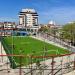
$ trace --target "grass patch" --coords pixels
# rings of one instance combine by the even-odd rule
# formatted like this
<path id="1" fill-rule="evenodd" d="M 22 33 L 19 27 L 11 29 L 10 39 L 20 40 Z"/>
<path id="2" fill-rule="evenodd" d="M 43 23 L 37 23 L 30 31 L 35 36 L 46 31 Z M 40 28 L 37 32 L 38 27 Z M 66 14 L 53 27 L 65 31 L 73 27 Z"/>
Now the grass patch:
<path id="1" fill-rule="evenodd" d="M 28 37 L 4 37 L 4 41 L 7 46 L 10 53 L 10 54 L 14 53 L 12 54 L 21 54 L 29 56 L 31 55 L 38 56 L 48 55 L 55 54 L 53 55 L 62 54 L 66 54 L 70 52 L 66 50 L 64 50 L 64 49 L 53 45 L 39 40 L 33 38 L 26 36 Z M 30 64 L 31 60 L 30 62 L 30 58 L 24 58 L 20 61 L 22 61 L 22 63 L 26 65 L 26 64 Z M 18 63 L 19 65 L 20 59 L 20 58 L 14 57 L 14 58 L 17 64 Z M 35 62 L 39 59 L 33 59 L 33 62 Z M 40 60 L 42 60 L 41 58 Z"/>

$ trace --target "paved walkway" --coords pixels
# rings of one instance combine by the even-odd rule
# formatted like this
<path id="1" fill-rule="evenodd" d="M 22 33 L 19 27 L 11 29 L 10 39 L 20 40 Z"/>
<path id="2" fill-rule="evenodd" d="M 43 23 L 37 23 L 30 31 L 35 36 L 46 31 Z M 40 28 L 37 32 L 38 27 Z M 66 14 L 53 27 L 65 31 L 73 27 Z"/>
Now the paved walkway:
<path id="1" fill-rule="evenodd" d="M 40 36 L 36 36 L 35 38 L 35 36 L 31 36 L 31 37 L 39 40 L 44 41 L 46 42 L 54 45 L 62 48 L 66 49 L 68 48 L 64 47 L 63 46 L 52 41 L 44 38 Z"/>

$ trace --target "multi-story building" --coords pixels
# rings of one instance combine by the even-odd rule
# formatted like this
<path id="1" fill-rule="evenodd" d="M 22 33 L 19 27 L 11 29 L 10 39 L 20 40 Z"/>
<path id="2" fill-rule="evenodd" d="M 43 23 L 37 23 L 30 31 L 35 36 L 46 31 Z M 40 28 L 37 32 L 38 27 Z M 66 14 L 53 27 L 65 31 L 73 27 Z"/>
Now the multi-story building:
<path id="1" fill-rule="evenodd" d="M 0 22 L 0 36 L 8 36 L 12 35 L 14 29 L 15 31 L 16 28 L 16 23 L 14 22 Z"/>
<path id="2" fill-rule="evenodd" d="M 4 27 L 4 23 L 2 22 L 0 22 L 0 28 L 3 28 Z"/>
<path id="3" fill-rule="evenodd" d="M 3 28 L 6 29 L 4 28 L 9 29 L 16 28 L 16 23 L 14 22 L 0 22 L 0 28 Z"/>
<path id="4" fill-rule="evenodd" d="M 37 12 L 33 9 L 22 9 L 22 10 L 19 14 L 19 26 L 23 28 L 31 28 L 36 29 L 38 26 L 38 16 Z"/>
<path id="5" fill-rule="evenodd" d="M 14 22 L 4 22 L 4 28 L 10 29 L 11 28 L 15 28 L 16 27 L 16 23 Z"/>

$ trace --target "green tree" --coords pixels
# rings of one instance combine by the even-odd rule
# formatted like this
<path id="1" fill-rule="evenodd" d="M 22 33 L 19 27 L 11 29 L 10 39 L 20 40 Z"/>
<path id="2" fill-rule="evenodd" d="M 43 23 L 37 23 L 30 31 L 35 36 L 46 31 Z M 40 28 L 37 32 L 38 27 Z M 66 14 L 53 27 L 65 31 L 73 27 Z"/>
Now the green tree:
<path id="1" fill-rule="evenodd" d="M 48 32 L 49 28 L 50 27 L 44 26 L 42 26 L 39 30 L 39 32 Z"/>
<path id="2" fill-rule="evenodd" d="M 57 36 L 58 28 L 54 28 L 56 27 L 50 29 L 51 33 L 55 38 L 56 34 Z"/>
<path id="3" fill-rule="evenodd" d="M 65 39 L 71 42 L 71 44 L 75 45 L 75 23 L 71 23 L 64 25 L 62 29 L 60 37 L 61 35 L 63 38 L 64 39 Z"/>

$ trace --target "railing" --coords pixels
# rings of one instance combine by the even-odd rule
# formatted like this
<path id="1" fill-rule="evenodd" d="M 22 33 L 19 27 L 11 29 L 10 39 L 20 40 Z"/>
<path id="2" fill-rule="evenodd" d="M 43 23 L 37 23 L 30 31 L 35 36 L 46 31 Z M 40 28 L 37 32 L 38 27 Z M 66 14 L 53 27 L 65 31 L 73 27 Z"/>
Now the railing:
<path id="1" fill-rule="evenodd" d="M 0 75 L 2 74 L 5 75 L 62 75 L 72 71 L 75 70 L 75 53 L 71 54 L 64 55 L 52 56 L 54 55 L 46 56 L 32 56 L 18 55 L 6 54 L 8 55 L 0 55 L 0 64 L 1 62 L 0 66 Z M 6 60 L 5 59 L 7 56 L 7 58 L 10 57 L 15 57 L 19 59 L 19 62 L 16 62 L 20 65 L 14 69 L 9 66 L 13 63 L 9 61 L 11 60 L 6 59 L 8 60 Z M 31 59 L 30 62 L 31 60 L 30 64 L 26 65 L 24 61 L 24 64 L 22 60 L 27 59 L 25 58 L 30 58 Z M 34 63 L 33 64 L 33 59 L 37 59 L 35 60 L 39 59 L 37 60 L 43 59 L 43 61 L 37 61 Z M 4 62 L 1 61 L 2 59 L 3 56 L 3 60 L 4 60 L 6 61 L 2 61 Z"/>

